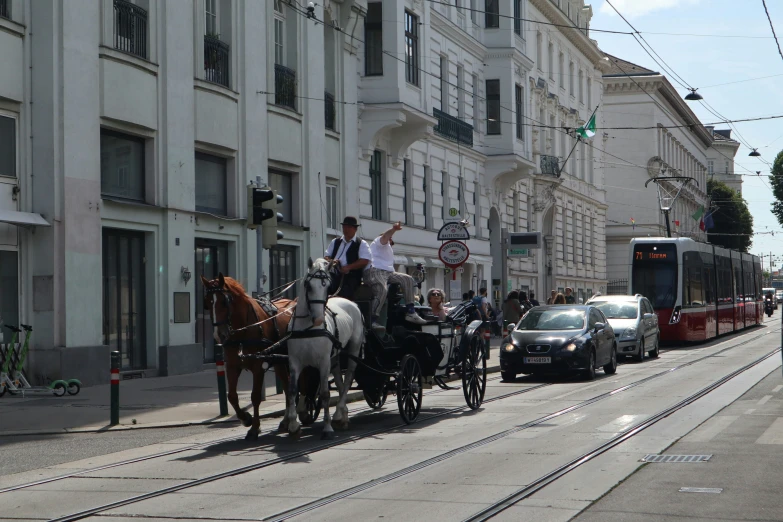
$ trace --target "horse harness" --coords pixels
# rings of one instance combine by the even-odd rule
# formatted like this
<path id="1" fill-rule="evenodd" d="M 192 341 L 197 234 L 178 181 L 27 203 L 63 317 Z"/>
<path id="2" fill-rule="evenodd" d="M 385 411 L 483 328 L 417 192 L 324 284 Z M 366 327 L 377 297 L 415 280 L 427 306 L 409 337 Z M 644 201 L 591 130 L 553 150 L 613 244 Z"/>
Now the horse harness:
<path id="1" fill-rule="evenodd" d="M 326 325 L 322 328 L 318 328 L 314 329 L 314 324 L 302 330 L 294 330 L 292 323 L 292 328 L 288 335 L 287 339 L 302 339 L 309 338 L 326 337 L 332 342 L 333 348 L 332 356 L 334 356 L 334 351 L 340 349 L 341 345 L 339 339 L 339 331 L 336 319 L 337 313 L 328 308 L 327 303 L 328 298 L 323 300 L 310 300 L 309 293 L 313 280 L 321 281 L 322 286 L 328 286 L 332 279 L 326 270 L 319 268 L 319 269 L 307 275 L 304 280 L 305 294 L 304 298 L 309 311 L 311 304 L 323 304 L 325 312 L 329 314 L 332 318 L 335 330 L 334 334 L 328 331 Z M 310 315 L 295 315 L 292 320 L 295 323 L 296 318 L 306 318 Z"/>
<path id="2" fill-rule="evenodd" d="M 231 324 L 233 297 L 230 292 L 222 288 L 207 288 L 204 292 L 208 295 L 219 293 L 222 294 L 226 301 L 228 309 L 226 320 L 212 323 L 213 327 L 227 325 L 229 333 L 229 339 L 236 333 L 243 331 L 251 327 L 260 325 L 261 321 L 253 306 L 251 308 L 256 323 L 235 330 Z M 274 302 L 265 297 L 255 299 L 274 326 L 276 336 L 278 339 L 281 337 L 278 325 L 275 319 L 279 311 Z M 222 346 L 244 345 L 256 344 L 262 347 L 268 347 L 274 344 L 269 340 L 262 337 L 261 339 L 240 341 L 234 340 L 227 340 Z"/>

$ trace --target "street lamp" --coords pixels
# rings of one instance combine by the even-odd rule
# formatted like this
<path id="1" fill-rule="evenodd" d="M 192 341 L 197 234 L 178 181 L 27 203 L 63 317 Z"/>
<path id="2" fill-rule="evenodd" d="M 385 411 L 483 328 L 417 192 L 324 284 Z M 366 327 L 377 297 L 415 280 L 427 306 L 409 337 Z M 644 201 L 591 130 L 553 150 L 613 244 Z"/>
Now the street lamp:
<path id="1" fill-rule="evenodd" d="M 696 92 L 698 88 L 690 88 L 691 91 L 692 92 L 685 96 L 685 100 L 690 101 L 698 101 L 704 99 L 701 95 Z"/>
<path id="2" fill-rule="evenodd" d="M 758 153 L 756 148 L 753 148 L 751 153 L 749 153 L 749 156 L 752 157 L 760 157 L 761 155 L 762 154 Z"/>

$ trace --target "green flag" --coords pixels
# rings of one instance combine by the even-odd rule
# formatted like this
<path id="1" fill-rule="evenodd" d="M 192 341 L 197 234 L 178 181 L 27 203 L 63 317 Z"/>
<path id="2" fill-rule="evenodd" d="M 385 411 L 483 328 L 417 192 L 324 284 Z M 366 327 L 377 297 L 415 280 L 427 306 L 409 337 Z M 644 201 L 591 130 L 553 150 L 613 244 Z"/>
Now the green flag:
<path id="1" fill-rule="evenodd" d="M 596 127 L 595 118 L 595 111 L 589 120 L 586 125 L 579 127 L 575 132 L 582 137 L 587 139 L 592 138 L 595 134 Z"/>
<path id="2" fill-rule="evenodd" d="M 697 210 L 692 216 L 693 219 L 697 221 L 700 220 L 703 215 L 705 210 L 704 206 L 700 206 Z"/>

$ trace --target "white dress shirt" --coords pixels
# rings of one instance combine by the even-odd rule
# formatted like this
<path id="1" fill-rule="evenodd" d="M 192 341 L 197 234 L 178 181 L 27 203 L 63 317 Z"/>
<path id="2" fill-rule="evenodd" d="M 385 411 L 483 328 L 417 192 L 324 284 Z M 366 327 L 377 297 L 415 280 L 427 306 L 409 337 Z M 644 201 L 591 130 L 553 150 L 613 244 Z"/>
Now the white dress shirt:
<path id="1" fill-rule="evenodd" d="M 392 247 L 390 243 L 383 245 L 381 242 L 381 235 L 374 240 L 370 246 L 370 250 L 372 257 L 372 266 L 377 269 L 390 272 L 394 272 L 394 256 Z"/>
<path id="2" fill-rule="evenodd" d="M 339 239 L 343 240 L 334 258 L 340 262 L 341 266 L 345 266 L 348 264 L 346 256 L 348 250 L 354 241 L 360 241 L 359 248 L 358 259 L 365 259 L 371 262 L 364 267 L 364 271 L 372 266 L 373 257 L 369 246 L 365 240 L 361 240 L 355 236 L 350 240 L 348 240 L 344 237 L 333 239 L 324 253 L 327 257 L 331 256 L 335 244 Z"/>

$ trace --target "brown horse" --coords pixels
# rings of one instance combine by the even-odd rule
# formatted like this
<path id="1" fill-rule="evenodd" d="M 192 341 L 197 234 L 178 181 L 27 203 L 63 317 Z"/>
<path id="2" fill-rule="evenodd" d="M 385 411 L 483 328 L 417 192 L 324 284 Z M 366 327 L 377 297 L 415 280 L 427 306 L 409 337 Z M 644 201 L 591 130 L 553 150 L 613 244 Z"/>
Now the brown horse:
<path id="1" fill-rule="evenodd" d="M 210 311 L 215 342 L 223 345 L 228 392 L 228 400 L 244 425 L 250 427 L 246 439 L 252 440 L 258 437 L 260 429 L 259 407 L 261 400 L 265 370 L 262 361 L 255 359 L 242 359 L 239 354 L 251 355 L 262 351 L 270 345 L 280 340 L 285 334 L 296 304 L 296 300 L 276 299 L 273 304 L 278 310 L 273 319 L 260 303 L 248 296 L 239 282 L 220 273 L 218 278 L 210 281 L 202 276 L 202 282 L 205 289 L 203 308 Z M 243 368 L 249 370 L 253 375 L 253 384 L 251 396 L 254 412 L 252 416 L 240 408 L 237 391 L 238 379 Z M 283 384 L 287 405 L 289 373 L 286 364 L 275 364 L 274 371 Z M 280 424 L 279 430 L 287 430 L 287 423 L 285 419 Z"/>

